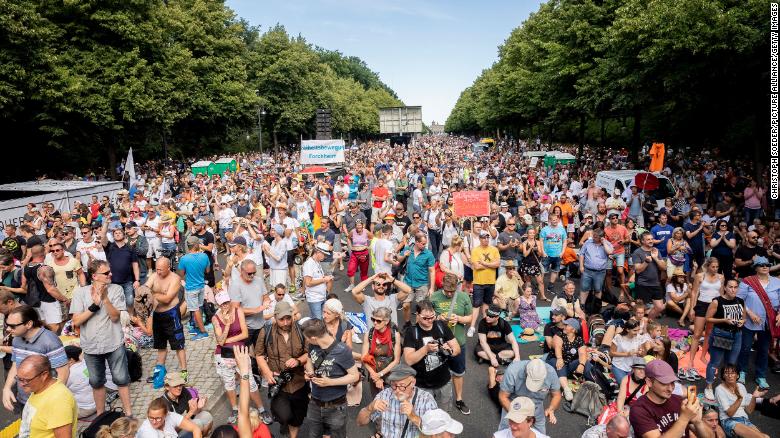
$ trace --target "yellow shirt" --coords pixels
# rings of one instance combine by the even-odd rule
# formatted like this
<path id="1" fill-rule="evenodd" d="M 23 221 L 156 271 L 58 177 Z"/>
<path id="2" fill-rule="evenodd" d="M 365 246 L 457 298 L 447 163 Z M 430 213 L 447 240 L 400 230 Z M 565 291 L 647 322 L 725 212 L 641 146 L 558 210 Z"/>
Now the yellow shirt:
<path id="1" fill-rule="evenodd" d="M 70 424 L 72 428 L 72 436 L 77 437 L 77 426 L 78 410 L 74 397 L 65 385 L 57 381 L 40 393 L 33 393 L 29 398 L 23 410 L 19 434 L 19 438 L 54 438 L 54 429 Z"/>
<path id="2" fill-rule="evenodd" d="M 472 249 L 471 256 L 472 267 L 476 261 L 492 263 L 500 260 L 499 250 L 493 246 L 484 247 L 480 245 Z M 477 269 L 473 270 L 473 283 L 480 285 L 488 285 L 496 283 L 496 269 L 490 268 L 485 268 L 483 269 Z"/>
<path id="3" fill-rule="evenodd" d="M 58 265 L 53 259 L 49 264 L 53 269 L 55 276 L 55 282 L 58 290 L 69 299 L 71 299 L 74 289 L 79 286 L 78 281 L 78 270 L 82 269 L 80 261 L 75 257 L 69 257 L 69 261 L 64 265 Z"/>
<path id="4" fill-rule="evenodd" d="M 515 275 L 515 277 L 511 279 L 505 274 L 498 277 L 495 283 L 495 295 L 505 299 L 515 299 L 519 298 L 519 289 L 521 282 L 519 275 Z"/>

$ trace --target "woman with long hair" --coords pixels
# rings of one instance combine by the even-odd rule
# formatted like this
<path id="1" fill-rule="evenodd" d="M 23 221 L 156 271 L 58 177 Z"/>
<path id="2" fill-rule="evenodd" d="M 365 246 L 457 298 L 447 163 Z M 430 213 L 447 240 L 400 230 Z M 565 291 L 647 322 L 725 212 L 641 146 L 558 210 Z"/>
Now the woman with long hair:
<path id="1" fill-rule="evenodd" d="M 695 368 L 695 357 L 699 350 L 699 340 L 704 334 L 704 346 L 702 349 L 702 362 L 708 350 L 708 340 L 710 329 L 706 322 L 706 314 L 711 302 L 715 299 L 721 296 L 721 291 L 725 283 L 723 275 L 718 273 L 719 264 L 718 260 L 713 257 L 708 257 L 703 264 L 703 271 L 695 275 L 691 300 L 693 308 L 690 312 L 689 317 L 694 320 L 694 329 L 691 341 L 689 368 L 681 371 L 680 377 L 692 381 L 699 380 L 701 377 Z"/>
<path id="2" fill-rule="evenodd" d="M 640 322 L 636 319 L 632 318 L 625 322 L 622 332 L 614 337 L 611 342 L 610 349 L 610 355 L 613 359 L 612 366 L 612 370 L 616 380 L 622 382 L 623 378 L 627 376 L 631 370 L 631 366 L 635 358 L 642 358 L 653 346 L 651 339 L 645 334 L 641 334 Z"/>
<path id="3" fill-rule="evenodd" d="M 157 438 L 161 436 L 168 437 L 175 437 L 179 435 L 177 429 L 191 433 L 194 438 L 202 438 L 202 431 L 195 423 L 179 414 L 168 411 L 167 403 L 163 397 L 152 400 L 147 410 L 147 417 L 138 429 L 135 435 L 136 438 Z"/>
<path id="4" fill-rule="evenodd" d="M 666 311 L 680 314 L 678 321 L 679 327 L 687 327 L 686 320 L 690 311 L 691 305 L 691 292 L 686 275 L 681 267 L 677 267 L 673 272 L 672 276 L 667 283 L 666 288 Z"/>
<path id="5" fill-rule="evenodd" d="M 537 231 L 534 227 L 527 230 L 527 240 L 522 244 L 523 258 L 519 271 L 523 274 L 525 283 L 531 282 L 532 277 L 536 281 L 538 288 L 540 299 L 544 301 L 549 301 L 545 295 L 543 272 L 541 268 L 541 260 L 546 256 L 541 239 L 537 239 Z"/>
<path id="6" fill-rule="evenodd" d="M 736 280 L 727 280 L 721 291 L 721 295 L 713 299 L 709 305 L 706 314 L 706 323 L 714 325 L 711 331 L 709 342 L 710 359 L 706 371 L 706 387 L 704 392 L 706 400 L 715 401 L 712 385 L 714 381 L 715 371 L 725 359 L 725 363 L 732 364 L 737 363 L 741 347 L 741 329 L 746 314 L 743 299 L 736 296 L 740 282 Z"/>
<path id="7" fill-rule="evenodd" d="M 134 438 L 139 428 L 139 423 L 136 418 L 126 417 L 120 417 L 112 422 L 110 426 L 106 425 L 101 426 L 96 435 L 96 438 Z"/>
<path id="8" fill-rule="evenodd" d="M 351 291 L 355 285 L 355 281 L 354 277 L 359 268 L 360 271 L 360 281 L 364 281 L 368 278 L 369 258 L 369 243 L 372 237 L 370 232 L 366 228 L 361 218 L 355 221 L 355 227 L 347 236 L 348 247 L 350 252 L 350 256 L 347 268 L 347 274 L 350 284 L 345 290 L 347 292 Z"/>
<path id="9" fill-rule="evenodd" d="M 621 380 L 618 395 L 616 401 L 617 412 L 622 414 L 628 417 L 628 410 L 631 403 L 635 401 L 647 392 L 647 387 L 645 379 L 645 372 L 646 364 L 643 358 L 635 358 L 631 365 L 631 372 Z"/>

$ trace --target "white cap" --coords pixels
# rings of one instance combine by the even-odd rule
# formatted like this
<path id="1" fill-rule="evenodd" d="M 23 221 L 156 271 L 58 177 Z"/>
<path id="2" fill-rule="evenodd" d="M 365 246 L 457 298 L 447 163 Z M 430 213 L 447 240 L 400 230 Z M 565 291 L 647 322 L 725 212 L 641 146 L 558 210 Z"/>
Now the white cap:
<path id="1" fill-rule="evenodd" d="M 530 361 L 526 367 L 526 386 L 529 391 L 534 392 L 538 392 L 543 387 L 545 379 L 547 375 L 547 364 L 542 360 L 537 358 Z"/>
<path id="2" fill-rule="evenodd" d="M 426 435 L 433 435 L 442 433 L 446 431 L 453 434 L 460 434 L 463 429 L 463 424 L 455 420 L 445 411 L 441 409 L 432 409 L 423 414 L 421 421 L 421 432 Z"/>
<path id="3" fill-rule="evenodd" d="M 535 404 L 530 398 L 521 396 L 513 399 L 510 405 L 510 408 L 506 415 L 507 419 L 517 423 L 525 422 L 527 418 L 535 415 Z"/>

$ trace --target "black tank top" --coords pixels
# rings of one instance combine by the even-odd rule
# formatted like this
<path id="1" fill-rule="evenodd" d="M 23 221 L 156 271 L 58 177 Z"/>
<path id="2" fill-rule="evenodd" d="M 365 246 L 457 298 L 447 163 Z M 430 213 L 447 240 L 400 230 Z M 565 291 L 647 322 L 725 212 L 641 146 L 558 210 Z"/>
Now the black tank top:
<path id="1" fill-rule="evenodd" d="M 742 298 L 736 297 L 732 300 L 729 300 L 721 296 L 713 299 L 717 301 L 717 308 L 714 315 L 714 318 L 728 318 L 736 320 L 740 320 L 744 319 L 744 302 Z M 720 329 L 734 333 L 741 329 L 738 326 L 726 323 L 719 323 L 715 325 Z"/>

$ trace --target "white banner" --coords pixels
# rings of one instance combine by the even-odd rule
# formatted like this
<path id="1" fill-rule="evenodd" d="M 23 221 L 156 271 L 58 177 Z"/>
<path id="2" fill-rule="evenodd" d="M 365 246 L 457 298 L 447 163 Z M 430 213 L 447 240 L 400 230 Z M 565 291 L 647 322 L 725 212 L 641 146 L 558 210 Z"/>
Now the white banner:
<path id="1" fill-rule="evenodd" d="M 134 165 L 134 161 L 132 153 L 132 148 L 130 148 L 125 162 L 124 171 L 128 173 L 128 180 L 129 182 L 128 187 L 133 187 L 136 183 L 136 175 Z"/>
<path id="2" fill-rule="evenodd" d="M 301 151 L 300 164 L 318 164 L 341 163 L 345 161 L 345 142 L 342 140 L 303 140 L 301 143 Z"/>

